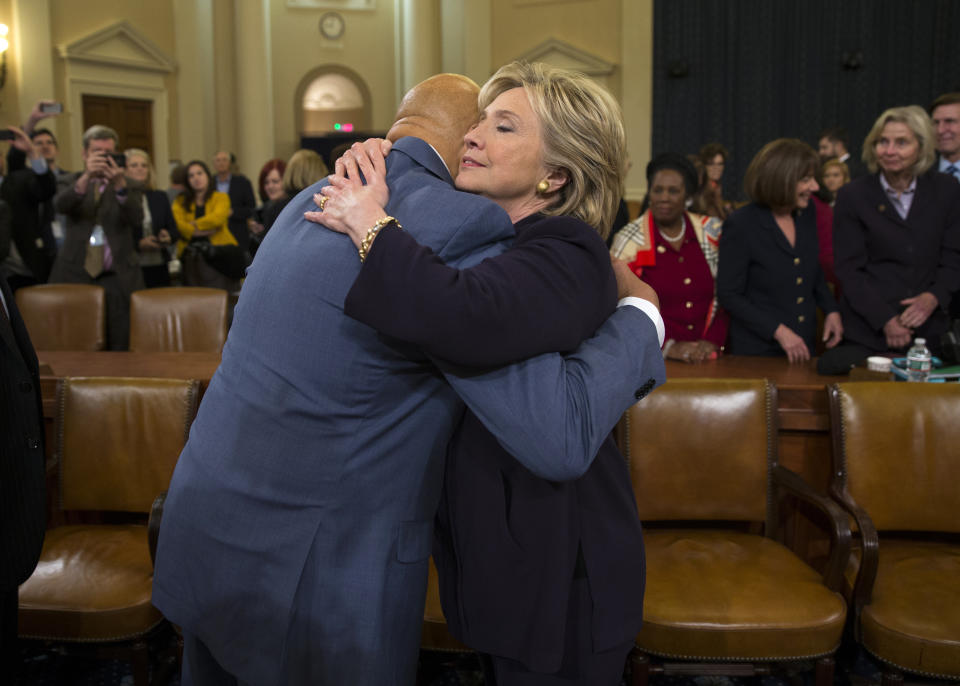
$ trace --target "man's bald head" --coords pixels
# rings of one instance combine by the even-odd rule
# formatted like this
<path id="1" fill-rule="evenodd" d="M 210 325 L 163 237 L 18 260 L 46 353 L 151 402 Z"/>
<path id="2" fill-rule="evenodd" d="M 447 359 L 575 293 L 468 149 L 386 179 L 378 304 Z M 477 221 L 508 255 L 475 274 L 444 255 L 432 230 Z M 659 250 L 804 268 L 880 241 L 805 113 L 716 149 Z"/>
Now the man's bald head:
<path id="1" fill-rule="evenodd" d="M 479 87 L 470 79 L 461 75 L 445 73 L 432 76 L 413 87 L 403 98 L 394 123 L 387 135 L 388 140 L 395 141 L 404 136 L 414 136 L 431 144 L 440 154 L 452 175 L 456 176 L 459 166 L 459 159 L 463 136 L 476 121 L 478 115 L 477 106 Z"/>

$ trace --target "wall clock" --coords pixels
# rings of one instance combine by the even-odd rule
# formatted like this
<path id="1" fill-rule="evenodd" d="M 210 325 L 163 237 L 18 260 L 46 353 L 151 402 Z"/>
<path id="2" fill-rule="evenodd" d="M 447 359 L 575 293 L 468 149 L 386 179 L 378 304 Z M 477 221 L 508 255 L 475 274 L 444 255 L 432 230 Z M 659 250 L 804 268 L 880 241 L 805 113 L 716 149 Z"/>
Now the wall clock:
<path id="1" fill-rule="evenodd" d="M 345 29 L 345 23 L 343 17 L 337 12 L 331 11 L 325 13 L 320 17 L 319 28 L 322 35 L 329 40 L 335 40 L 341 38 Z"/>

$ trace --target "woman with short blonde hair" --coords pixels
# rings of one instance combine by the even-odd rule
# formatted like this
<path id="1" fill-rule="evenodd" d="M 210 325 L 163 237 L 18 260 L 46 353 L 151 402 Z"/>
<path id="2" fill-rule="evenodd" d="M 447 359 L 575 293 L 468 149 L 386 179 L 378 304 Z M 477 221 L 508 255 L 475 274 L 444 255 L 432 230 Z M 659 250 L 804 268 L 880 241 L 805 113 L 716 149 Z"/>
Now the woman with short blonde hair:
<path id="1" fill-rule="evenodd" d="M 936 139 L 932 121 L 924 109 L 916 105 L 888 108 L 878 117 L 863 143 L 862 158 L 871 173 L 876 173 L 880 168 L 876 146 L 888 124 L 897 123 L 905 125 L 915 137 L 918 147 L 916 157 L 908 172 L 914 176 L 919 176 L 929 170 L 936 160 Z"/>
<path id="2" fill-rule="evenodd" d="M 141 191 L 131 197 L 139 199 L 143 209 L 143 219 L 133 230 L 134 242 L 140 257 L 140 263 L 146 288 L 169 286 L 171 282 L 169 271 L 172 243 L 180 239 L 180 235 L 167 194 L 154 188 L 155 172 L 148 153 L 144 150 L 135 148 L 125 150 L 126 164 L 126 173 L 132 189 Z"/>
<path id="3" fill-rule="evenodd" d="M 948 330 L 950 300 L 960 289 L 960 186 L 952 176 L 940 173 L 934 166 L 935 153 L 933 125 L 927 113 L 919 106 L 889 108 L 878 117 L 864 142 L 863 159 L 873 173 L 856 179 L 840 189 L 834 209 L 834 251 L 836 275 L 841 289 L 840 307 L 847 329 L 848 344 L 832 356 L 820 359 L 823 371 L 844 370 L 877 352 L 905 352 L 915 337 L 923 337 L 936 355 L 940 348 L 940 336 Z"/>

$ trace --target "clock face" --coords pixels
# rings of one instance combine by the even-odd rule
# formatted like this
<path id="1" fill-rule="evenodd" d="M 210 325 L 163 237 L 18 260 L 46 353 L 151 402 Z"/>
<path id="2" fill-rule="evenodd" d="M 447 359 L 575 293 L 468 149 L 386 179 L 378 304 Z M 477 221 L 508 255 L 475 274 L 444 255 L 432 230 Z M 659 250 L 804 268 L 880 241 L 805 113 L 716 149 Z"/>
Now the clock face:
<path id="1" fill-rule="evenodd" d="M 321 34 L 326 38 L 333 40 L 341 37 L 344 31 L 345 26 L 343 17 L 338 12 L 327 12 L 321 16 L 319 26 Z"/>

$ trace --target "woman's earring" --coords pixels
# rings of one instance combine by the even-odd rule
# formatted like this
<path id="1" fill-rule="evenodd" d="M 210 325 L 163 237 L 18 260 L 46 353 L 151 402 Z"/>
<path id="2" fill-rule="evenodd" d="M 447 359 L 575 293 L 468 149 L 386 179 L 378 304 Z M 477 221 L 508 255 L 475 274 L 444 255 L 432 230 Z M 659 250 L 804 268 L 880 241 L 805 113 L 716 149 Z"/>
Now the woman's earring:
<path id="1" fill-rule="evenodd" d="M 547 193 L 549 189 L 550 185 L 548 180 L 544 179 L 537 184 L 536 189 L 538 193 L 542 195 Z"/>

